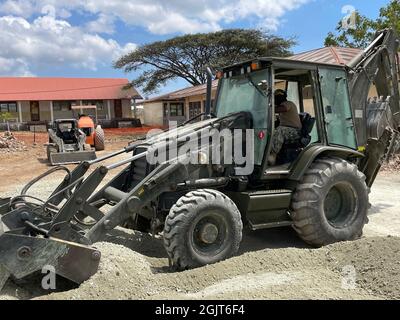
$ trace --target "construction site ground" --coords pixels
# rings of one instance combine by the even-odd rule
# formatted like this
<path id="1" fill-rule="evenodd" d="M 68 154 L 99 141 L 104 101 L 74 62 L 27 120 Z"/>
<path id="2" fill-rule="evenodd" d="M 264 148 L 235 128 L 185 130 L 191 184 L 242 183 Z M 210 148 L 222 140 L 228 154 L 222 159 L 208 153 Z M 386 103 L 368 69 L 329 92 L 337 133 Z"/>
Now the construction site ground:
<path id="1" fill-rule="evenodd" d="M 103 242 L 95 244 L 103 254 L 99 272 L 79 287 L 58 277 L 56 293 L 42 290 L 39 275 L 17 282 L 9 280 L 0 293 L 0 300 L 13 299 L 195 299 L 400 299 L 400 170 L 388 170 L 379 175 L 370 195 L 371 205 L 369 223 L 366 227 L 362 239 L 352 242 L 340 243 L 318 249 L 310 248 L 299 239 L 293 229 L 285 228 L 252 232 L 246 230 L 239 254 L 235 257 L 219 263 L 188 271 L 178 272 L 171 270 L 160 238 L 153 239 L 151 235 L 120 228 L 112 231 Z M 32 133 L 17 133 L 15 137 L 25 142 L 26 150 L 8 153 L 0 153 L 0 197 L 16 195 L 29 180 L 49 169 L 43 144 L 47 138 L 46 134 L 36 133 L 34 146 Z M 98 155 L 119 149 L 146 132 L 116 131 L 106 131 L 107 150 Z M 44 199 L 57 184 L 63 175 L 57 175 L 44 180 L 31 192 Z M 111 172 L 109 179 L 117 172 Z"/>

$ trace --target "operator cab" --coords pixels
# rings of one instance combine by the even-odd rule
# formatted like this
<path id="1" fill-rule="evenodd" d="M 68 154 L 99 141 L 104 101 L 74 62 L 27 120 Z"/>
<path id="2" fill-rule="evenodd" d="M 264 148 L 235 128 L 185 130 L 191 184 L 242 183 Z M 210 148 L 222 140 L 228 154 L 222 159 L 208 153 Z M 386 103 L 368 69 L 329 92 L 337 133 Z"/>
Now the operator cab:
<path id="1" fill-rule="evenodd" d="M 261 58 L 256 61 L 251 61 L 225 68 L 219 75 L 220 80 L 216 105 L 216 114 L 219 119 L 233 113 L 244 112 L 251 114 L 254 133 L 254 156 L 255 176 L 264 179 L 276 179 L 277 175 L 283 178 L 288 176 L 296 167 L 296 163 L 306 151 L 316 145 L 339 146 L 357 150 L 357 144 L 355 136 L 353 116 L 351 109 L 347 77 L 344 67 L 335 65 L 312 63 L 279 58 Z M 272 144 L 277 135 L 280 124 L 280 115 L 276 111 L 274 91 L 278 89 L 284 90 L 287 95 L 287 100 L 294 103 L 302 126 L 297 141 L 284 142 L 274 162 L 269 163 L 268 159 L 272 152 Z"/>
<path id="2" fill-rule="evenodd" d="M 316 120 L 315 104 L 314 100 L 315 98 L 314 89 L 312 85 L 312 76 L 311 71 L 298 69 L 275 69 L 274 90 L 280 89 L 287 93 L 287 100 L 296 106 L 298 115 L 301 123 L 300 135 L 296 141 L 285 141 L 277 157 L 275 167 L 289 167 L 291 163 L 295 161 L 303 150 L 311 143 L 318 141 L 318 135 L 315 124 Z M 279 113 L 275 113 L 275 129 L 281 125 Z"/>
<path id="3" fill-rule="evenodd" d="M 217 117 L 223 117 L 232 113 L 245 111 L 251 114 L 254 133 L 254 164 L 260 171 L 264 167 L 271 149 L 271 142 L 280 124 L 280 118 L 274 107 L 274 92 L 278 89 L 284 90 L 287 94 L 287 100 L 295 104 L 301 124 L 301 134 L 297 140 L 290 143 L 284 143 L 273 166 L 268 167 L 269 171 L 277 171 L 288 170 L 293 162 L 297 159 L 300 153 L 309 145 L 319 139 L 315 123 L 315 96 L 312 84 L 312 71 L 307 69 L 289 68 L 274 68 L 272 61 L 259 61 L 225 69 L 220 83 L 216 107 Z"/>
<path id="4" fill-rule="evenodd" d="M 62 139 L 65 144 L 76 144 L 78 140 L 77 135 L 76 137 L 77 124 L 76 120 L 72 119 L 70 120 L 56 120 L 54 123 L 56 134 L 58 137 Z"/>

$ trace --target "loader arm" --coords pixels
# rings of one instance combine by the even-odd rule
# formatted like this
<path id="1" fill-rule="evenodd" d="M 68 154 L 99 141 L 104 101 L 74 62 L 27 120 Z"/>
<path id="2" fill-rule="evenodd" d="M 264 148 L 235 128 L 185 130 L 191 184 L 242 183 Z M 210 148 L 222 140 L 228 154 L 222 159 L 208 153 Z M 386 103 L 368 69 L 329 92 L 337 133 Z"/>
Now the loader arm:
<path id="1" fill-rule="evenodd" d="M 361 54 L 356 57 L 347 65 L 351 100 L 357 139 L 360 150 L 365 153 L 365 158 L 361 160 L 360 169 L 366 176 L 368 186 L 372 185 L 383 162 L 391 155 L 395 141 L 398 136 L 400 121 L 399 88 L 399 58 L 398 53 L 399 41 L 394 30 L 388 29 L 377 33 L 375 39 Z M 367 99 L 372 85 L 376 87 L 378 95 L 377 99 Z"/>

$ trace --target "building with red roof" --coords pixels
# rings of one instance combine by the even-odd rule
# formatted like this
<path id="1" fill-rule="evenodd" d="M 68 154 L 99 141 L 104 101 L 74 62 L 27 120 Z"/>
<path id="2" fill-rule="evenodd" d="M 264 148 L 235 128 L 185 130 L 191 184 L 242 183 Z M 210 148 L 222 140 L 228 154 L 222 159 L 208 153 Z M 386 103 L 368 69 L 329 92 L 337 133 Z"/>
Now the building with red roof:
<path id="1" fill-rule="evenodd" d="M 74 114 L 74 106 L 97 106 L 96 110 L 82 108 L 82 113 L 93 115 L 97 114 L 97 118 L 99 122 L 106 126 L 113 126 L 117 125 L 117 121 L 122 119 L 126 120 L 132 118 L 132 103 L 137 99 L 141 99 L 141 97 L 135 89 L 128 86 L 130 82 L 126 79 L 84 78 L 51 78 L 17 77 L 0 77 L 0 112 L 4 113 L 7 112 L 11 114 L 11 122 L 34 124 L 45 124 L 56 119 L 67 118 L 76 118 L 78 114 Z"/>

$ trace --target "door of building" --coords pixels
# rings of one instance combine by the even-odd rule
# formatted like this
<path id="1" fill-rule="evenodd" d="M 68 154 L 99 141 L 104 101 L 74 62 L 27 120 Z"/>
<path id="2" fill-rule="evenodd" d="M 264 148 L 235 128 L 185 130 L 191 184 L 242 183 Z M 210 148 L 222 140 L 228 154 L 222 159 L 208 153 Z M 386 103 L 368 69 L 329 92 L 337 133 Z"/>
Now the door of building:
<path id="1" fill-rule="evenodd" d="M 30 103 L 30 107 L 31 121 L 40 121 L 40 117 L 39 102 L 37 101 L 31 101 Z"/>
<path id="2" fill-rule="evenodd" d="M 117 99 L 119 100 L 114 100 L 114 104 L 115 118 L 121 118 L 123 117 L 122 108 L 122 104 L 121 100 Z"/>

